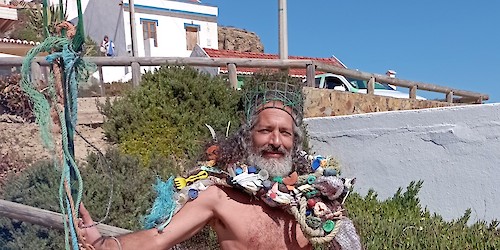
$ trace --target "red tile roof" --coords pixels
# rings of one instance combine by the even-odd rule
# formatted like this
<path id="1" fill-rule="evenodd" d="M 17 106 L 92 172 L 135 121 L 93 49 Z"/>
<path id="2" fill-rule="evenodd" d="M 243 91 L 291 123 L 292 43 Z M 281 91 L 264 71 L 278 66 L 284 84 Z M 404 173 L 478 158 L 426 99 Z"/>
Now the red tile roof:
<path id="1" fill-rule="evenodd" d="M 210 58 L 242 58 L 265 59 L 279 59 L 279 55 L 275 54 L 271 54 L 250 52 L 244 52 L 228 50 L 220 50 L 208 48 L 202 48 L 207 54 Z M 297 56 L 290 56 L 287 58 L 291 59 L 314 60 L 342 68 L 346 68 L 343 64 L 334 57 L 328 58 L 320 58 Z M 293 76 L 306 76 L 306 69 L 292 68 L 294 69 L 290 69 L 289 74 Z M 237 67 L 237 72 L 245 74 L 254 73 L 261 69 L 255 68 L 251 68 Z M 220 67 L 220 72 L 227 72 L 227 67 Z"/>

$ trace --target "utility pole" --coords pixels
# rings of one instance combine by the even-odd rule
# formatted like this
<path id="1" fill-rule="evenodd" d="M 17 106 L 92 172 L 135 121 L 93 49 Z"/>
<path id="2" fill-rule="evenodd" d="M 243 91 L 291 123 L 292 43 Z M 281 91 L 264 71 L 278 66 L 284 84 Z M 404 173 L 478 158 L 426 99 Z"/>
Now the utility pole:
<path id="1" fill-rule="evenodd" d="M 134 0 L 129 0 L 130 25 L 131 27 L 131 37 L 132 53 L 132 57 L 138 57 L 138 52 L 137 43 L 136 45 L 137 38 L 135 22 L 135 11 Z M 133 62 L 131 63 L 132 75 L 132 83 L 134 87 L 135 87 L 139 86 L 141 79 L 141 75 L 140 66 L 138 62 Z"/>
<path id="2" fill-rule="evenodd" d="M 278 0 L 279 28 L 279 49 L 280 59 L 288 59 L 288 42 L 287 35 L 288 37 L 287 30 L 287 1 L 285 0 Z"/>
<path id="3" fill-rule="evenodd" d="M 135 22 L 135 13 L 134 0 L 129 0 L 129 7 L 130 21 L 131 35 L 132 55 L 133 57 L 137 57 L 138 55 L 138 51 L 136 42 L 137 40 L 137 36 Z"/>

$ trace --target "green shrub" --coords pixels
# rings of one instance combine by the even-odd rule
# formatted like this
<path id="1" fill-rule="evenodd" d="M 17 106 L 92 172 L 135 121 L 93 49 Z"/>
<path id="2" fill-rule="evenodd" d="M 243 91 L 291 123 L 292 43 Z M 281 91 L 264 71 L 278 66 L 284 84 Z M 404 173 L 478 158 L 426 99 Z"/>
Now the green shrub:
<path id="1" fill-rule="evenodd" d="M 228 87 L 227 83 L 219 78 L 213 78 L 208 75 L 199 73 L 191 67 L 164 66 L 154 72 L 143 75 L 141 85 L 114 102 L 108 102 L 100 108 L 107 119 L 103 126 L 106 136 L 113 142 L 119 143 L 122 150 L 129 154 L 140 156 L 143 163 L 147 163 L 151 156 L 156 155 L 167 157 L 171 155 L 181 158 L 187 158 L 194 157 L 199 152 L 201 144 L 210 138 L 210 133 L 204 124 L 208 124 L 220 132 L 225 130 L 230 120 L 232 131 L 239 126 L 238 105 L 240 98 L 240 93 Z"/>
<path id="2" fill-rule="evenodd" d="M 8 178 L 3 187 L 1 198 L 7 200 L 28 205 L 47 210 L 55 211 L 59 211 L 58 190 L 60 177 L 56 170 L 48 162 L 41 162 L 27 169 L 18 175 L 12 175 Z M 63 233 L 39 226 L 11 219 L 4 217 L 0 217 L 0 245 L 2 249 L 64 249 L 64 242 Z"/>
<path id="3" fill-rule="evenodd" d="M 404 193 L 400 188 L 393 197 L 384 201 L 378 201 L 376 193 L 371 189 L 364 198 L 354 192 L 347 200 L 346 204 L 349 215 L 353 220 L 364 245 L 368 249 L 500 249 L 500 232 L 498 221 L 494 221 L 487 225 L 483 220 L 467 226 L 470 216 L 470 209 L 461 218 L 448 222 L 444 221 L 441 216 L 430 213 L 427 209 L 423 209 L 418 198 L 418 192 L 422 186 L 422 182 L 411 182 Z"/>
<path id="4" fill-rule="evenodd" d="M 171 159 L 159 158 L 150 159 L 148 168 L 140 167 L 138 158 L 123 155 L 116 150 L 109 150 L 103 158 L 95 154 L 89 154 L 87 165 L 80 167 L 84 185 L 83 201 L 96 222 L 105 217 L 110 196 L 111 184 L 113 185 L 112 200 L 108 216 L 104 223 L 132 230 L 141 229 L 141 219 L 152 205 L 155 195 L 152 187 L 158 175 L 165 180 L 173 173 L 171 170 L 176 163 Z M 48 161 L 36 164 L 18 175 L 13 175 L 9 177 L 0 196 L 3 199 L 51 211 L 60 212 L 59 203 L 59 188 L 60 172 L 53 167 Z M 6 218 L 0 217 L 0 249 L 64 249 L 64 232 Z M 200 244 L 207 244 L 206 240 L 212 233 L 207 227 L 193 239 L 185 243 L 189 246 L 200 246 Z M 211 236 L 211 241 L 212 249 L 216 249 L 216 239 Z"/>

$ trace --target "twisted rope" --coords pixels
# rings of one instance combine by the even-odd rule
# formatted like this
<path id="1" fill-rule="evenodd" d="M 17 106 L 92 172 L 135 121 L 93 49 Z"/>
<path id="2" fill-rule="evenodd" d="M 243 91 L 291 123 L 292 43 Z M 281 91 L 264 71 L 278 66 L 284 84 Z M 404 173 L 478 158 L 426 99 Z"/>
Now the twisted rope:
<path id="1" fill-rule="evenodd" d="M 77 224 L 75 224 L 78 214 L 75 208 L 80 206 L 83 190 L 83 182 L 72 152 L 73 138 L 77 120 L 77 97 L 78 81 L 84 77 L 78 74 L 90 69 L 89 65 L 79 58 L 79 54 L 72 49 L 71 41 L 66 38 L 56 37 L 48 37 L 39 45 L 31 49 L 27 54 L 22 66 L 22 72 L 21 87 L 33 103 L 35 116 L 35 120 L 40 127 L 40 132 L 44 145 L 55 155 L 55 149 L 52 132 L 52 125 L 51 121 L 60 126 L 60 130 L 62 137 L 62 163 L 54 160 L 56 166 L 62 170 L 59 191 L 60 196 L 59 203 L 61 208 L 66 236 L 65 241 L 66 249 L 79 249 L 78 244 L 79 239 L 83 240 L 76 229 Z M 49 104 L 49 100 L 37 90 L 35 84 L 31 84 L 31 64 L 34 59 L 40 52 L 54 52 L 45 58 L 54 66 L 52 67 L 56 82 L 50 81 L 48 87 L 51 105 Z M 76 191 L 76 199 L 73 203 L 72 190 L 70 187 L 71 180 L 70 175 L 70 170 L 73 173 L 78 187 Z M 63 104 L 65 111 L 60 109 Z M 68 240 L 71 234 L 71 244 Z M 61 97 L 66 97 L 64 102 Z M 52 105 L 53 112 L 50 111 Z"/>
<path id="2" fill-rule="evenodd" d="M 311 228 L 306 222 L 306 218 L 307 200 L 305 197 L 301 197 L 299 204 L 299 208 L 296 206 L 289 206 L 288 210 L 296 219 L 305 235 L 312 244 L 323 244 L 331 242 L 340 230 L 341 220 L 336 220 L 334 229 L 331 232 L 324 236 L 324 232 L 321 228 L 315 229 Z"/>

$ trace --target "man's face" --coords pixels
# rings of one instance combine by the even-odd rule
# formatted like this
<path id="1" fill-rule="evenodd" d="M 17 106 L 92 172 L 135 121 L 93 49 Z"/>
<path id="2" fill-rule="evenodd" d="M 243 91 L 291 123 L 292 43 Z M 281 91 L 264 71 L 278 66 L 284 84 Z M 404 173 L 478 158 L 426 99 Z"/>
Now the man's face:
<path id="1" fill-rule="evenodd" d="M 251 132 L 251 152 L 248 160 L 250 164 L 257 166 L 268 171 L 271 176 L 282 176 L 290 174 L 292 167 L 291 151 L 292 151 L 294 144 L 294 130 L 292 117 L 286 112 L 277 108 L 268 108 L 260 112 L 258 116 L 257 121 Z"/>

